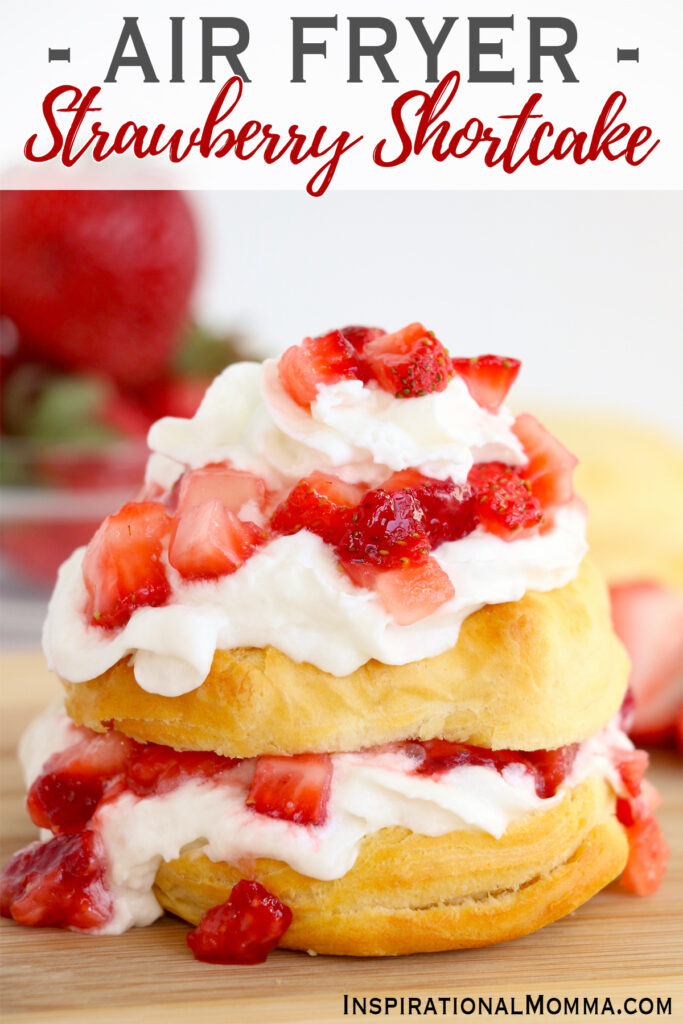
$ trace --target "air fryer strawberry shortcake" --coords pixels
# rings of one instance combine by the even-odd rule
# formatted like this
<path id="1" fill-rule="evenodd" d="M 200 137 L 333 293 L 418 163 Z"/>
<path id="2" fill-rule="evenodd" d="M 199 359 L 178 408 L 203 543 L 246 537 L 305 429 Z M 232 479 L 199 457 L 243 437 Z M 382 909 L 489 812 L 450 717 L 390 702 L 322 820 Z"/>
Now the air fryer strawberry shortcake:
<path id="1" fill-rule="evenodd" d="M 258 962 L 274 947 L 353 955 L 385 955 L 486 945 L 525 934 L 575 909 L 621 873 L 624 886 L 643 895 L 658 888 L 668 852 L 652 812 L 656 794 L 643 779 L 647 761 L 620 729 L 628 659 L 611 629 L 606 588 L 586 555 L 584 507 L 573 491 L 574 457 L 529 413 L 514 418 L 503 403 L 521 365 L 512 357 L 453 357 L 433 333 L 416 322 L 394 333 L 364 326 L 339 329 L 289 348 L 278 361 L 234 364 L 215 380 L 193 419 L 162 419 L 149 432 L 151 453 L 143 493 L 105 521 L 90 542 L 62 565 L 44 629 L 45 654 L 67 691 L 65 707 L 52 708 L 30 726 L 21 743 L 30 814 L 43 838 L 12 857 L 2 876 L 2 913 L 28 925 L 53 925 L 108 935 L 153 922 L 166 908 L 197 926 L 187 938 L 197 958 L 226 963 Z"/>

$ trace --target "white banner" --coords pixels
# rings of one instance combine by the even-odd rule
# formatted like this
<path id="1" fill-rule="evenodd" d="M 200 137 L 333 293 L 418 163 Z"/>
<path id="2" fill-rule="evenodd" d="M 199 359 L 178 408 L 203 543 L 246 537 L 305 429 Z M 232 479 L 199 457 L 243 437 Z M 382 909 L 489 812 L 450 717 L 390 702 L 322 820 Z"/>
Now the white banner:
<path id="1" fill-rule="evenodd" d="M 329 189 L 414 189 L 679 188 L 683 181 L 683 119 L 680 115 L 680 50 L 683 37 L 683 5 L 677 0 L 555 0 L 551 3 L 472 0 L 470 7 L 419 0 L 332 3 L 303 0 L 227 4 L 222 0 L 170 4 L 161 0 L 108 0 L 25 0 L 6 11 L 0 63 L 6 106 L 0 153 L 4 184 L 16 187 L 170 187 L 212 189 L 300 189 L 319 196 Z"/>

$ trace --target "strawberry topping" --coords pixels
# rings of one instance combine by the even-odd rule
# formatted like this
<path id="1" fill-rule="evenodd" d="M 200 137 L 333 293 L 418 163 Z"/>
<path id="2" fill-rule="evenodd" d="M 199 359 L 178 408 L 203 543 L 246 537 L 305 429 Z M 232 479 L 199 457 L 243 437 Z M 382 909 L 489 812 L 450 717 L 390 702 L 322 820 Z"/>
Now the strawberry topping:
<path id="1" fill-rule="evenodd" d="M 432 332 L 428 332 L 421 323 L 414 323 L 394 333 L 383 335 L 365 344 L 363 354 L 383 389 L 400 398 L 419 397 L 430 393 L 444 390 L 454 373 L 448 352 Z"/>
<path id="2" fill-rule="evenodd" d="M 468 481 L 474 488 L 477 517 L 486 530 L 508 541 L 535 533 L 543 518 L 540 502 L 532 492 L 530 483 L 522 477 L 516 469 L 499 462 L 475 464 L 469 472 Z"/>
<path id="3" fill-rule="evenodd" d="M 247 801 L 258 813 L 306 825 L 321 825 L 325 822 L 332 777 L 332 763 L 329 754 L 302 754 L 289 756 L 262 756 L 257 759 L 253 779 Z"/>
<path id="4" fill-rule="evenodd" d="M 553 750 L 522 751 L 496 750 L 435 739 L 416 744 L 424 750 L 424 759 L 418 764 L 417 771 L 422 774 L 439 774 L 464 765 L 478 765 L 493 768 L 500 773 L 510 764 L 522 764 L 533 776 L 537 795 L 542 798 L 552 797 L 571 770 L 578 750 L 578 743 Z"/>
<path id="5" fill-rule="evenodd" d="M 86 612 L 91 623 L 105 628 L 113 628 L 125 625 L 137 607 L 163 605 L 170 595 L 170 588 L 161 559 L 163 541 L 169 532 L 171 521 L 164 506 L 156 502 L 129 502 L 117 513 L 106 518 L 88 545 L 83 562 L 83 575 L 88 597 Z"/>
<path id="6" fill-rule="evenodd" d="M 426 528 L 426 516 L 415 494 L 408 490 L 385 491 L 381 488 L 367 492 L 358 506 L 351 514 L 347 528 L 341 537 L 336 550 L 344 562 L 359 561 L 389 569 L 403 566 L 424 564 L 429 556 L 430 544 Z"/>
<path id="7" fill-rule="evenodd" d="M 456 540 L 471 533 L 476 527 L 478 521 L 474 488 L 469 484 L 456 484 L 451 480 L 440 480 L 424 476 L 414 468 L 396 473 L 382 485 L 385 490 L 409 489 L 417 498 L 426 516 L 425 528 L 433 549 L 445 542 Z"/>
<path id="8" fill-rule="evenodd" d="M 14 855 L 4 869 L 0 878 L 0 915 L 13 918 L 22 925 L 63 927 L 84 930 L 102 927 L 111 917 L 113 908 L 111 896 L 105 884 L 104 852 L 101 841 L 95 832 L 87 830 L 76 834 L 55 836 L 46 843 L 34 842 Z"/>
<path id="9" fill-rule="evenodd" d="M 228 901 L 203 913 L 197 928 L 187 934 L 187 943 L 197 959 L 211 963 L 230 964 L 252 964 L 264 962 L 268 955 L 278 944 L 290 925 L 292 918 L 291 910 L 258 882 L 242 880 L 234 886 Z"/>
<path id="10" fill-rule="evenodd" d="M 283 387 L 294 401 L 304 408 L 308 408 L 317 396 L 318 387 L 333 384 L 345 379 L 369 380 L 370 374 L 367 365 L 341 331 L 337 330 L 317 338 L 305 338 L 301 345 L 289 347 L 279 359 L 278 368 Z"/>
<path id="11" fill-rule="evenodd" d="M 397 625 L 409 625 L 431 614 L 455 596 L 455 590 L 451 580 L 435 559 L 430 557 L 424 564 L 405 566 L 376 573 L 374 588 L 386 610 L 390 613 Z"/>
<path id="12" fill-rule="evenodd" d="M 512 429 L 522 444 L 529 461 L 521 471 L 522 476 L 529 481 L 533 495 L 537 498 L 543 509 L 549 509 L 568 503 L 573 497 L 573 473 L 578 459 L 563 445 L 534 417 L 528 413 L 523 413 L 516 418 Z"/>
<path id="13" fill-rule="evenodd" d="M 253 502 L 259 509 L 263 509 L 266 503 L 267 494 L 265 482 L 260 478 L 248 472 L 237 470 L 225 464 L 210 464 L 202 468 L 189 471 L 184 474 L 180 483 L 178 502 L 178 507 L 181 513 L 212 499 L 219 499 L 223 505 L 236 515 L 245 504 Z"/>
<path id="14" fill-rule="evenodd" d="M 651 810 L 644 801 L 641 803 L 631 802 L 631 821 L 625 826 L 629 847 L 629 854 L 627 864 L 621 878 L 621 885 L 640 896 L 653 894 L 658 890 L 665 872 L 668 860 L 669 847 Z"/>
<path id="15" fill-rule="evenodd" d="M 170 564 L 184 577 L 190 579 L 207 579 L 232 573 L 248 559 L 259 544 L 265 540 L 265 533 L 252 523 L 244 523 L 216 497 L 185 509 L 175 521 L 168 555 Z"/>
<path id="16" fill-rule="evenodd" d="M 518 374 L 521 364 L 517 359 L 489 354 L 470 358 L 453 358 L 452 363 L 454 369 L 465 381 L 472 397 L 482 407 L 493 413 L 497 412 Z"/>
<path id="17" fill-rule="evenodd" d="M 638 750 L 619 750 L 614 752 L 614 763 L 628 792 L 631 797 L 637 797 L 640 793 L 644 775 L 649 763 L 649 757 L 646 751 Z"/>
<path id="18" fill-rule="evenodd" d="M 50 829 L 54 832 L 73 832 L 82 829 L 91 818 L 104 793 L 107 783 L 125 769 L 134 743 L 120 733 L 113 732 L 103 735 L 93 735 L 52 756 L 32 785 L 27 796 L 27 808 L 32 820 L 37 826 Z"/>
<path id="19" fill-rule="evenodd" d="M 382 328 L 353 325 L 341 328 L 341 332 L 344 337 L 358 352 L 362 352 L 367 343 L 387 334 Z"/>
<path id="20" fill-rule="evenodd" d="M 271 526 L 277 532 L 283 534 L 293 534 L 304 528 L 316 534 L 329 544 L 336 544 L 340 539 L 346 527 L 349 510 L 357 505 L 363 495 L 363 488 L 343 482 L 332 476 L 317 472 L 300 481 L 276 509 L 271 520 Z"/>

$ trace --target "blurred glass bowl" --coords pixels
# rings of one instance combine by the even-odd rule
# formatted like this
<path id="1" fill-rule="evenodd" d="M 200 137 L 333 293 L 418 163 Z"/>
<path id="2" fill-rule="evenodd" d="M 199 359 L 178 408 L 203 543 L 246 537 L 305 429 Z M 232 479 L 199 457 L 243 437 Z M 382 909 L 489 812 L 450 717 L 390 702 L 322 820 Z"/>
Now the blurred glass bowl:
<path id="1" fill-rule="evenodd" d="M 50 445 L 4 435 L 0 443 L 0 555 L 3 565 L 3 575 L 10 578 L 3 586 L 6 594 L 11 597 L 12 580 L 33 584 L 46 591 L 53 587 L 58 567 L 76 547 L 87 543 L 104 518 L 134 496 L 141 488 L 148 451 L 144 440 L 99 446 Z"/>

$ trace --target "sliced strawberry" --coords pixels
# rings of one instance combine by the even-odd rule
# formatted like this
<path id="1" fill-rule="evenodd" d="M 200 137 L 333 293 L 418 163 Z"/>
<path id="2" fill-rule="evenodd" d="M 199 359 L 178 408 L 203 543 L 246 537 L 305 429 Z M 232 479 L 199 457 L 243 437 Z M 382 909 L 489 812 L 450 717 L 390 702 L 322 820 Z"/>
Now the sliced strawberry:
<path id="1" fill-rule="evenodd" d="M 625 828 L 629 845 L 629 854 L 627 864 L 621 878 L 621 884 L 627 889 L 641 896 L 654 894 L 659 888 L 667 866 L 669 851 L 669 847 L 653 814 L 649 809 L 639 808 L 634 821 Z"/>
<path id="2" fill-rule="evenodd" d="M 467 481 L 473 486 L 475 493 L 475 507 L 477 518 L 486 530 L 507 541 L 511 541 L 536 533 L 543 519 L 540 502 L 532 492 L 530 483 L 521 477 L 517 469 L 498 462 L 475 464 L 470 471 Z"/>
<path id="3" fill-rule="evenodd" d="M 228 772 L 237 764 L 239 760 L 204 751 L 177 751 L 170 747 L 154 744 L 136 744 L 134 753 L 126 768 L 126 785 L 137 795 L 142 797 L 167 793 L 190 779 L 216 779 Z"/>
<path id="4" fill-rule="evenodd" d="M 365 345 L 369 342 L 386 334 L 383 329 L 375 327 L 358 326 L 354 325 L 341 328 L 341 332 L 344 337 L 358 352 L 362 352 Z"/>
<path id="5" fill-rule="evenodd" d="M 236 571 L 253 553 L 257 545 L 259 535 L 266 537 L 254 524 L 241 522 L 217 497 L 186 509 L 175 521 L 169 549 L 169 563 L 186 579 L 204 579 L 225 575 Z"/>
<path id="6" fill-rule="evenodd" d="M 431 614 L 455 596 L 455 590 L 450 579 L 434 558 L 429 558 L 425 564 L 378 572 L 375 583 L 375 589 L 383 605 L 398 625 L 409 625 Z"/>
<path id="7" fill-rule="evenodd" d="M 337 546 L 337 550 L 343 562 L 358 561 L 385 568 L 424 564 L 429 556 L 430 545 L 426 530 L 426 516 L 417 498 L 411 491 L 397 490 L 390 493 L 380 488 L 367 492 L 360 503 L 352 512 L 347 526 Z"/>
<path id="8" fill-rule="evenodd" d="M 317 472 L 300 481 L 276 509 L 271 519 L 271 526 L 276 532 L 287 535 L 295 533 L 304 528 L 316 534 L 328 543 L 335 544 L 339 541 L 346 527 L 349 511 L 359 503 L 363 494 L 363 487 L 345 483 L 332 476 Z"/>
<path id="9" fill-rule="evenodd" d="M 70 835 L 58 835 L 44 843 L 36 842 L 15 854 L 5 867 L 0 878 L 0 915 L 13 918 L 21 924 L 32 926 L 52 926 L 87 930 L 103 926 L 112 917 L 113 905 L 111 895 L 105 884 L 105 857 L 102 842 L 96 833 L 86 830 Z"/>
<path id="10" fill-rule="evenodd" d="M 648 754 L 641 750 L 615 750 L 612 758 L 627 791 L 631 797 L 636 797 L 640 794 L 643 778 L 649 762 Z"/>
<path id="11" fill-rule="evenodd" d="M 50 829 L 54 832 L 73 832 L 82 829 L 89 821 L 102 797 L 109 780 L 124 771 L 134 743 L 120 733 L 112 732 L 102 735 L 94 734 L 49 758 L 42 771 L 30 788 L 27 798 L 27 808 L 32 820 L 37 826 Z"/>
<path id="12" fill-rule="evenodd" d="M 521 751 L 523 761 L 530 766 L 535 776 L 535 786 L 537 795 L 543 798 L 549 798 L 555 795 L 556 791 L 570 772 L 575 761 L 579 745 L 574 744 L 550 750 L 543 749 L 532 751 Z"/>
<path id="13" fill-rule="evenodd" d="M 83 563 L 83 576 L 88 596 L 87 615 L 92 624 L 107 628 L 115 628 L 124 625 L 136 609 L 143 606 L 164 604 L 170 596 L 170 588 L 161 559 L 163 541 L 170 531 L 171 520 L 162 504 L 155 502 L 129 502 L 120 511 L 105 520 L 88 545 Z"/>
<path id="14" fill-rule="evenodd" d="M 321 825 L 325 822 L 332 777 L 332 763 L 329 754 L 302 754 L 290 756 L 262 756 L 257 759 L 253 779 L 247 801 L 259 813 L 305 825 Z"/>
<path id="15" fill-rule="evenodd" d="M 455 484 L 451 479 L 441 480 L 425 476 L 415 469 L 411 468 L 396 473 L 381 485 L 383 489 L 391 492 L 400 489 L 407 489 L 412 491 L 418 499 L 426 515 L 426 531 L 433 549 L 445 542 L 456 540 L 471 533 L 476 527 L 478 521 L 474 488 L 469 484 Z"/>
<path id="16" fill-rule="evenodd" d="M 226 464 L 210 464 L 200 469 L 186 471 L 179 484 L 178 507 L 181 513 L 208 500 L 218 498 L 226 508 L 237 514 L 246 503 L 253 502 L 262 510 L 265 506 L 267 498 L 267 490 L 264 480 L 250 472 L 237 470 Z"/>
<path id="17" fill-rule="evenodd" d="M 465 381 L 471 395 L 480 406 L 493 413 L 498 411 L 518 374 L 521 364 L 517 359 L 489 354 L 470 358 L 453 358 L 452 365 L 455 370 Z"/>
<path id="18" fill-rule="evenodd" d="M 292 918 L 291 910 L 258 882 L 242 880 L 234 886 L 228 901 L 205 912 L 202 916 L 198 927 L 187 934 L 187 943 L 197 959 L 211 963 L 230 964 L 252 964 L 264 962 L 269 954 L 278 944 L 290 925 Z"/>
<path id="19" fill-rule="evenodd" d="M 448 352 L 432 332 L 428 332 L 421 323 L 414 323 L 394 333 L 381 336 L 364 345 L 363 354 L 382 388 L 398 398 L 417 397 L 444 390 L 454 373 Z"/>
<path id="20" fill-rule="evenodd" d="M 613 586 L 610 590 L 613 623 L 615 630 L 626 647 L 631 660 L 629 684 L 635 703 L 635 711 L 631 734 L 641 742 L 663 742 L 670 738 L 675 728 L 676 717 L 683 702 L 683 595 L 654 583 L 635 583 Z"/>
<path id="21" fill-rule="evenodd" d="M 369 376 L 368 368 L 351 343 L 345 339 L 341 331 L 335 331 L 318 338 L 305 338 L 301 345 L 293 346 L 286 350 L 279 360 L 278 369 L 283 386 L 295 402 L 307 409 L 315 399 L 320 386 L 333 384 L 345 379 L 367 380 Z"/>
<path id="22" fill-rule="evenodd" d="M 568 503 L 573 498 L 573 471 L 579 460 L 563 445 L 531 414 L 523 413 L 516 418 L 512 429 L 520 441 L 529 460 L 528 465 L 522 468 L 521 473 L 530 482 L 533 494 L 539 501 L 543 509 L 548 509 Z"/>

